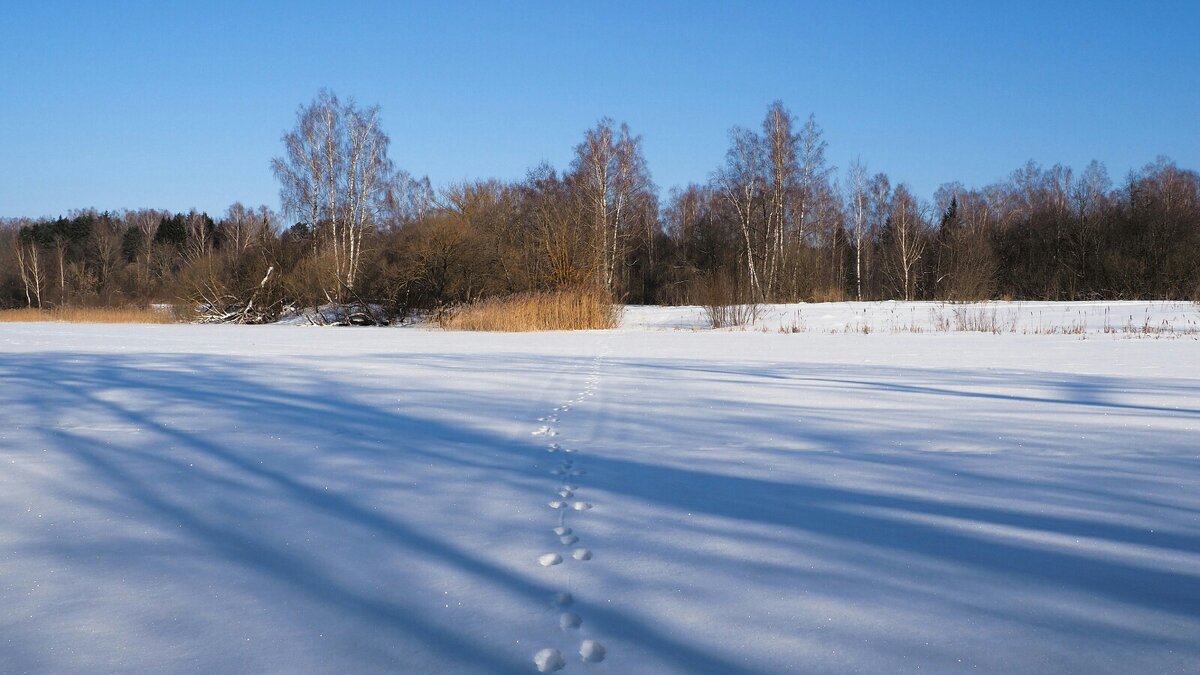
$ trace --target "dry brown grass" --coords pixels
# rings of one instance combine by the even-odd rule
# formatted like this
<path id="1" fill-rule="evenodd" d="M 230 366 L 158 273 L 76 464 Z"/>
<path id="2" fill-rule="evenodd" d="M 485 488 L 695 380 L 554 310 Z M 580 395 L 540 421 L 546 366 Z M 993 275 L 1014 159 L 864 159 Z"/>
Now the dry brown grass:
<path id="1" fill-rule="evenodd" d="M 854 299 L 847 296 L 845 292 L 841 289 L 835 287 L 833 288 L 817 288 L 812 291 L 811 298 L 811 302 L 815 303 L 842 302 Z"/>
<path id="2" fill-rule="evenodd" d="M 437 321 L 442 328 L 452 330 L 519 332 L 555 330 L 588 330 L 613 328 L 618 324 L 620 309 L 605 292 L 592 290 L 564 290 L 551 292 L 529 293 L 483 300 L 455 308 L 439 315 Z"/>
<path id="3" fill-rule="evenodd" d="M 68 306 L 49 309 L 28 308 L 5 310 L 0 310 L 0 322 L 54 322 L 77 323 L 122 323 L 155 324 L 180 323 L 182 319 L 174 312 L 150 308 L 128 307 L 74 307 Z"/>

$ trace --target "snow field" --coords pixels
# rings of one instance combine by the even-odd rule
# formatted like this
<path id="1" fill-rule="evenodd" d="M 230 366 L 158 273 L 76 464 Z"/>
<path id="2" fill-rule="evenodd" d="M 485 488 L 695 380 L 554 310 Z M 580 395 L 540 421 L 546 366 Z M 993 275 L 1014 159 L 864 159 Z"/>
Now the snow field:
<path id="1" fill-rule="evenodd" d="M 1200 360 L 1194 339 L 1125 339 L 1123 334 L 856 333 L 661 330 L 629 323 L 650 310 L 630 308 L 623 330 L 580 334 L 488 335 L 410 329 L 9 324 L 0 328 L 0 579 L 0 672 L 586 672 L 641 673 L 886 672 L 1191 672 L 1200 654 Z M 684 324 L 686 309 L 654 320 Z"/>
<path id="2" fill-rule="evenodd" d="M 778 304 L 761 304 L 752 324 L 726 330 L 757 330 L 770 332 L 859 333 L 944 333 L 977 332 L 1000 334 L 1075 335 L 1104 334 L 1127 337 L 1200 337 L 1200 305 L 1189 302 L 1098 301 L 1094 302 L 984 302 L 966 303 L 885 301 L 881 302 L 857 302 Z M 666 307 L 632 306 L 625 309 L 622 326 L 626 330 L 707 330 L 712 328 L 702 307 Z"/>

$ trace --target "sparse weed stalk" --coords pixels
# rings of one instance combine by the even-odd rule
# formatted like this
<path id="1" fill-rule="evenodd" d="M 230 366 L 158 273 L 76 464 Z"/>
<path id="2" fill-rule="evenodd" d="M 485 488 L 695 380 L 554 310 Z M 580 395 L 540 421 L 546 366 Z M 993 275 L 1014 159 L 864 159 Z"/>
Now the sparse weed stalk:
<path id="1" fill-rule="evenodd" d="M 933 331 L 940 332 L 950 332 L 952 326 L 950 318 L 946 314 L 946 307 L 945 303 L 941 303 L 930 309 L 930 322 Z"/>
<path id="2" fill-rule="evenodd" d="M 702 280 L 699 287 L 701 303 L 705 318 L 712 328 L 723 328 L 742 327 L 755 324 L 761 317 L 761 308 L 755 295 L 735 278 L 731 278 L 723 275 L 715 275 Z"/>
<path id="3" fill-rule="evenodd" d="M 1002 324 L 998 314 L 998 310 L 995 306 L 981 307 L 956 306 L 953 310 L 954 327 L 956 331 L 965 332 L 983 332 L 998 334 L 1002 333 Z"/>
<path id="4" fill-rule="evenodd" d="M 760 306 L 754 302 L 744 304 L 721 304 L 705 305 L 704 310 L 706 317 L 713 328 L 742 327 L 754 324 L 760 318 L 761 312 Z"/>
<path id="5" fill-rule="evenodd" d="M 797 310 L 790 324 L 781 323 L 779 330 L 780 333 L 791 334 L 803 333 L 807 331 L 807 327 L 800 310 Z"/>

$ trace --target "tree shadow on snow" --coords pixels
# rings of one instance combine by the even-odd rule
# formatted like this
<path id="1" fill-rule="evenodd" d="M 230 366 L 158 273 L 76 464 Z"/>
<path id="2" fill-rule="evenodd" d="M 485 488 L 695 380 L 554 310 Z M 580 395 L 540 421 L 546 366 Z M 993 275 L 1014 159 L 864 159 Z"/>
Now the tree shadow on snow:
<path id="1" fill-rule="evenodd" d="M 530 660 L 508 645 L 492 645 L 424 612 L 402 592 L 380 592 L 341 563 L 280 541 L 278 531 L 315 525 L 330 542 L 371 540 L 364 565 L 420 592 L 418 573 L 383 569 L 383 560 L 419 559 L 537 607 L 555 590 L 433 532 L 420 517 L 376 509 L 371 498 L 385 498 L 431 467 L 480 472 L 539 503 L 529 466 L 541 453 L 540 445 L 410 411 L 426 405 L 471 412 L 482 420 L 506 420 L 521 409 L 508 396 L 449 391 L 417 382 L 380 382 L 368 376 L 372 366 L 429 368 L 444 373 L 490 371 L 515 381 L 548 371 L 580 369 L 579 358 L 512 355 L 364 355 L 351 375 L 339 375 L 288 360 L 161 354 L 131 356 L 46 352 L 0 355 L 0 402 L 10 414 L 40 420 L 34 437 L 83 472 L 51 482 L 62 499 L 99 517 L 130 518 L 177 531 L 186 545 L 221 563 L 239 568 L 334 615 L 381 631 L 357 657 L 380 670 L 404 668 L 406 644 L 419 644 L 453 670 L 527 672 Z M 1142 396 L 1200 401 L 1200 385 L 1104 377 L 939 369 L 903 369 L 846 365 L 702 363 L 693 359 L 610 359 L 606 369 L 617 376 L 611 387 L 655 381 L 673 415 L 648 416 L 637 397 L 621 398 L 607 411 L 611 444 L 696 442 L 699 427 L 727 436 L 706 439 L 715 445 L 781 439 L 782 452 L 810 451 L 805 461 L 832 474 L 852 466 L 891 475 L 978 486 L 992 494 L 1019 493 L 1090 505 L 1119 504 L 1196 519 L 1187 501 L 1123 488 L 1111 475 L 1093 485 L 1086 470 L 1126 472 L 1130 481 L 1155 481 L 1160 473 L 1117 458 L 1110 462 L 1029 455 L 1038 476 L 996 470 L 995 458 L 898 452 L 879 438 L 913 447 L 932 437 L 967 444 L 979 433 L 951 414 L 959 401 L 984 401 L 1025 411 L 1059 407 L 1074 414 L 1191 418 L 1200 408 L 1138 402 Z M 1133 559 L 1003 537 L 973 527 L 1005 528 L 1164 551 L 1176 556 L 1200 556 L 1198 531 L 1152 532 L 1133 523 L 994 503 L 970 503 L 952 495 L 832 483 L 820 475 L 782 479 L 721 471 L 703 454 L 689 466 L 634 455 L 588 453 L 588 488 L 681 512 L 717 516 L 735 535 L 739 522 L 868 547 L 877 553 L 927 561 L 1028 586 L 1060 589 L 1193 622 L 1200 621 L 1200 573 L 1166 569 Z M 587 612 L 602 624 L 623 627 L 622 636 L 690 672 L 753 673 L 730 645 L 699 645 L 622 611 L 594 604 Z M 860 420 L 856 423 L 818 403 L 822 395 L 835 390 L 886 403 L 920 400 L 928 416 L 918 420 Z M 116 546 L 95 535 L 80 544 L 31 538 L 27 546 L 77 561 L 91 556 L 116 566 L 153 553 L 148 543 Z M 1027 418 L 1019 434 L 1045 445 L 1071 443 L 1052 416 Z M 1155 465 L 1170 466 L 1194 486 L 1200 465 L 1182 437 Z M 751 404 L 713 392 L 729 384 L 788 395 L 786 402 Z M 1195 647 L 1133 630 L 1111 636 L 1188 651 Z M 1060 633 L 1097 633 L 1103 628 L 1082 618 L 1046 627 Z M 780 583 L 812 583 L 801 569 L 779 566 Z M 137 431 L 106 437 L 88 425 L 97 420 Z M 737 575 L 740 563 L 706 553 L 710 565 Z M 964 600 L 975 612 L 999 611 Z M 266 428 L 280 437 L 255 439 Z M 751 425 L 757 436 L 739 437 Z"/>
<path id="2" fill-rule="evenodd" d="M 491 480 L 529 487 L 529 461 L 544 456 L 543 446 L 403 412 L 407 404 L 439 404 L 485 417 L 504 417 L 505 399 L 460 398 L 415 384 L 404 388 L 396 408 L 368 401 L 373 393 L 393 394 L 394 387 L 365 378 L 328 376 L 314 368 L 241 358 L 168 354 L 123 355 L 51 352 L 0 355 L 0 404 L 15 418 L 39 420 L 33 433 L 41 450 L 64 457 L 73 470 L 51 484 L 57 498 L 99 520 L 133 521 L 183 539 L 164 554 L 160 544 L 140 538 L 122 539 L 95 533 L 73 542 L 38 531 L 22 532 L 24 554 L 53 555 L 99 577 L 125 575 L 139 560 L 173 583 L 203 587 L 209 579 L 185 578 L 185 555 L 248 571 L 263 584 L 317 607 L 324 620 L 369 624 L 376 637 L 356 639 L 354 661 L 381 672 L 413 667 L 405 645 L 417 644 L 449 672 L 529 672 L 528 648 L 491 643 L 406 601 L 414 595 L 433 595 L 416 573 L 385 571 L 410 586 L 381 592 L 350 565 L 332 565 L 329 557 L 280 541 L 281 533 L 320 529 L 335 542 L 344 535 L 349 557 L 365 537 L 379 543 L 364 562 L 365 572 L 380 572 L 380 560 L 420 559 L 536 607 L 544 605 L 558 588 L 529 579 L 462 546 L 428 531 L 427 512 L 408 518 L 381 511 L 351 487 L 329 491 L 321 479 L 337 481 L 337 465 L 355 467 L 344 479 L 381 482 L 371 494 L 387 496 L 389 473 L 396 485 L 409 482 L 405 470 L 435 465 L 488 471 Z M 654 626 L 604 607 L 595 607 L 593 617 L 632 627 L 649 648 L 671 650 L 681 661 L 736 674 L 746 670 L 718 654 L 659 633 Z M 30 645 L 70 637 L 29 634 Z M 432 357 L 428 362 L 460 363 L 460 359 Z M 149 619 L 138 631 L 152 633 L 156 627 Z M 198 595 L 181 599 L 184 605 L 204 600 Z M 120 434 L 104 434 L 115 422 Z M 540 503 L 540 492 L 527 503 Z M 37 658 L 25 657 L 37 669 Z"/>

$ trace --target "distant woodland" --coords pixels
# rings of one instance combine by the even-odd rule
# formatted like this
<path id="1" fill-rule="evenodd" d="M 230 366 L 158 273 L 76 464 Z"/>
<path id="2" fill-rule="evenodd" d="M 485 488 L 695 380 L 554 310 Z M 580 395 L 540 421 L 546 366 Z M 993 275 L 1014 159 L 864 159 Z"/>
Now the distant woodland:
<path id="1" fill-rule="evenodd" d="M 1200 175 L 1161 158 L 1115 181 L 1097 161 L 1081 169 L 1027 163 L 993 186 L 973 187 L 948 182 L 929 201 L 914 194 L 904 183 L 862 163 L 836 168 L 827 163 L 825 134 L 812 116 L 797 118 L 779 102 L 770 106 L 760 124 L 730 129 L 726 159 L 701 182 L 659 194 L 635 132 L 606 118 L 582 134 L 569 167 L 535 166 L 522 181 L 484 179 L 437 188 L 394 165 L 378 108 L 361 106 L 324 91 L 300 109 L 271 166 L 280 183 L 282 212 L 236 203 L 220 214 L 143 209 L 109 212 L 82 209 L 52 219 L 0 219 L 0 308 L 193 302 L 211 312 L 248 321 L 270 320 L 285 308 L 333 305 L 372 307 L 393 317 L 497 296 L 580 287 L 603 289 L 620 302 L 657 304 L 905 299 L 1200 299 Z"/>

